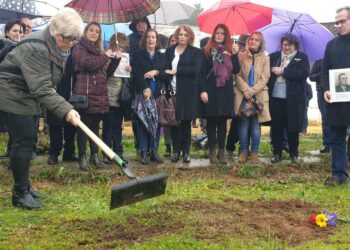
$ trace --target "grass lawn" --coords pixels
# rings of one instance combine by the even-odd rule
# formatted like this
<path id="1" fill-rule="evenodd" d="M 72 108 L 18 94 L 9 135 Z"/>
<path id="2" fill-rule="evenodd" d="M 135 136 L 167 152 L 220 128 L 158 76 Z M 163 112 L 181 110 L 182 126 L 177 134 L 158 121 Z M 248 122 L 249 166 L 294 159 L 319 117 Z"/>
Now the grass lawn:
<path id="1" fill-rule="evenodd" d="M 348 184 L 332 188 L 324 188 L 323 181 L 330 173 L 330 162 L 329 155 L 313 154 L 309 151 L 320 149 L 321 145 L 321 135 L 307 135 L 301 137 L 300 151 L 305 160 L 309 156 L 312 162 L 304 161 L 299 165 L 291 165 L 285 152 L 284 161 L 275 165 L 267 163 L 257 166 L 232 162 L 227 165 L 209 165 L 207 160 L 197 168 L 181 163 L 173 165 L 168 159 L 163 165 L 140 166 L 133 148 L 132 138 L 128 137 L 124 142 L 126 158 L 130 160 L 131 169 L 140 176 L 150 175 L 162 171 L 168 175 L 166 195 L 109 211 L 111 185 L 118 183 L 123 183 L 129 181 L 114 164 L 108 169 L 84 173 L 76 169 L 78 163 L 62 163 L 52 166 L 46 164 L 48 145 L 48 137 L 41 133 L 39 143 L 39 156 L 32 161 L 31 178 L 34 187 L 49 196 L 45 199 L 41 199 L 44 209 L 29 211 L 12 207 L 11 202 L 12 177 L 8 168 L 8 160 L 0 160 L 0 249 L 241 249 L 350 249 L 350 224 L 338 223 L 335 227 L 321 228 L 309 224 L 308 218 L 311 213 L 318 213 L 324 210 L 337 213 L 339 217 L 350 218 L 350 192 Z M 261 146 L 261 156 L 269 159 L 271 155 L 268 138 L 264 135 Z M 193 148 L 191 153 L 194 160 L 207 158 L 207 151 Z M 0 135 L 0 152 L 5 151 L 6 135 Z M 160 150 L 162 155 L 165 149 L 163 145 Z"/>

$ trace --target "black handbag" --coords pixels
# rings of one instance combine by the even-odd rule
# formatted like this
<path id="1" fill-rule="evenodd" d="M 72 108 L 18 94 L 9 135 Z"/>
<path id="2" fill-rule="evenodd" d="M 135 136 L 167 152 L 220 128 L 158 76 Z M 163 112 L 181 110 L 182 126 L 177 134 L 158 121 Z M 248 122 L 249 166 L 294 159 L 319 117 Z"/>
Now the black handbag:
<path id="1" fill-rule="evenodd" d="M 262 112 L 264 105 L 260 102 L 254 98 L 252 98 L 249 100 L 245 98 L 243 98 L 242 102 L 239 109 L 239 115 L 242 117 L 249 117 L 260 114 Z"/>
<path id="2" fill-rule="evenodd" d="M 73 77 L 71 77 L 71 95 L 69 99 L 69 101 L 73 106 L 76 109 L 82 110 L 83 109 L 87 109 L 88 107 L 88 92 L 89 78 L 89 74 L 87 74 L 87 90 L 86 95 L 73 95 L 72 93 Z"/>
<path id="3" fill-rule="evenodd" d="M 122 86 L 120 95 L 120 99 L 122 103 L 127 103 L 131 102 L 132 98 L 133 100 L 130 88 L 128 79 L 125 79 Z"/>

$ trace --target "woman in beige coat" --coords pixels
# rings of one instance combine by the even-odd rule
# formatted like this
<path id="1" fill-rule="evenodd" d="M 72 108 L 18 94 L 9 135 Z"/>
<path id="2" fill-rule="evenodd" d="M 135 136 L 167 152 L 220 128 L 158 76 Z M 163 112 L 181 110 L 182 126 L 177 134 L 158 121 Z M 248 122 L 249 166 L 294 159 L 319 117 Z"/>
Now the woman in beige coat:
<path id="1" fill-rule="evenodd" d="M 240 153 L 239 162 L 244 163 L 247 159 L 249 143 L 249 134 L 251 138 L 251 149 L 252 163 L 257 164 L 259 163 L 258 154 L 261 132 L 261 127 L 260 123 L 270 121 L 271 119 L 269 111 L 269 99 L 267 83 L 270 76 L 269 58 L 264 52 L 265 44 L 263 36 L 260 32 L 254 32 L 248 37 L 247 44 L 247 50 L 243 53 L 239 53 L 239 58 L 241 69 L 236 78 L 235 94 L 234 103 L 235 114 L 238 115 L 240 106 L 244 98 L 248 100 L 254 98 L 264 105 L 263 111 L 258 115 L 254 115 L 249 117 L 241 117 L 239 124 L 239 133 Z"/>

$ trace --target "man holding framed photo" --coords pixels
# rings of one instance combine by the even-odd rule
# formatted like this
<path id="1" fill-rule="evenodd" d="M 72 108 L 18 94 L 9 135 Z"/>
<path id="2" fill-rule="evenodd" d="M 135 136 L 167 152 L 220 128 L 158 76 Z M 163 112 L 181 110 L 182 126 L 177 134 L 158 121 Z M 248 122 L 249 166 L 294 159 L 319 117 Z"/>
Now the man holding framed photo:
<path id="1" fill-rule="evenodd" d="M 327 178 L 324 182 L 325 186 L 333 186 L 345 183 L 349 177 L 347 171 L 347 164 L 346 131 L 348 126 L 350 126 L 350 102 L 346 101 L 342 102 L 332 102 L 329 81 L 329 71 L 339 69 L 350 70 L 350 6 L 337 9 L 335 20 L 335 26 L 337 29 L 339 35 L 330 41 L 327 45 L 324 57 L 322 71 L 322 77 L 321 79 L 324 90 L 324 98 L 327 103 L 326 108 L 326 120 L 330 127 L 330 133 L 331 137 L 330 141 L 330 145 L 332 153 L 332 176 Z"/>

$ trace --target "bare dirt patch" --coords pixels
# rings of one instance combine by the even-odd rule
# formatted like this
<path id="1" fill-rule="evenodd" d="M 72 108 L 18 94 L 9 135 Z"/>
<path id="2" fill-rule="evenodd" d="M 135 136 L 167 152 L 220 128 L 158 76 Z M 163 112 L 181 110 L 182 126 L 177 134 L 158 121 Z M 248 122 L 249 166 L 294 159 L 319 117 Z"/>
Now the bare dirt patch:
<path id="1" fill-rule="evenodd" d="M 336 228 L 329 228 L 323 229 L 313 226 L 308 223 L 308 218 L 309 214 L 319 211 L 319 207 L 298 200 L 282 201 L 265 201 L 261 200 L 250 202 L 230 199 L 220 203 L 211 203 L 203 201 L 182 201 L 166 202 L 160 206 L 158 212 L 146 213 L 133 216 L 128 216 L 125 223 L 115 223 L 102 219 L 98 219 L 86 221 L 82 220 L 67 221 L 60 224 L 58 228 L 72 232 L 89 230 L 93 230 L 93 238 L 91 243 L 104 245 L 110 247 L 116 247 L 121 245 L 126 247 L 136 243 L 142 243 L 158 236 L 177 234 L 185 230 L 191 234 L 196 239 L 214 242 L 218 242 L 226 237 L 239 237 L 249 239 L 253 237 L 258 237 L 262 239 L 270 237 L 275 237 L 291 246 L 299 245 L 304 242 L 320 238 L 327 239 L 327 236 L 335 232 Z M 81 241 L 79 245 L 85 245 L 90 242 Z"/>

